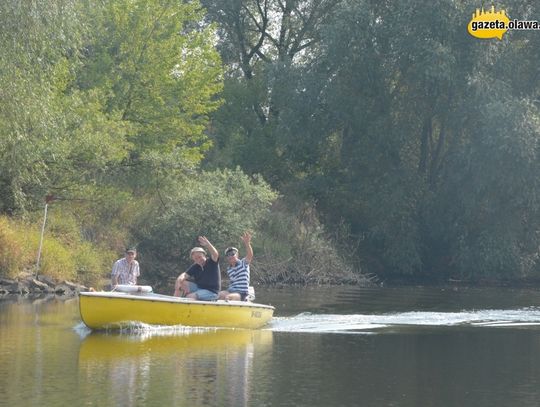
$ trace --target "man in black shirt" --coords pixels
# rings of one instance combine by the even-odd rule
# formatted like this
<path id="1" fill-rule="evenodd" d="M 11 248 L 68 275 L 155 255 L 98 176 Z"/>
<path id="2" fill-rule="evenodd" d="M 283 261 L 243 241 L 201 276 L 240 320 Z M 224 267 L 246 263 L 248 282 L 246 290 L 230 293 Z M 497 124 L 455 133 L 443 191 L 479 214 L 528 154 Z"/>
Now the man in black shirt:
<path id="1" fill-rule="evenodd" d="M 211 244 L 205 236 L 200 236 L 198 240 L 202 247 L 195 247 L 190 251 L 190 256 L 194 263 L 183 273 L 176 280 L 174 296 L 182 296 L 193 299 L 205 301 L 209 301 L 216 300 L 221 287 L 221 276 L 219 264 L 219 254 L 215 247 Z M 211 257 L 207 257 L 207 252 L 202 248 L 206 247 Z"/>

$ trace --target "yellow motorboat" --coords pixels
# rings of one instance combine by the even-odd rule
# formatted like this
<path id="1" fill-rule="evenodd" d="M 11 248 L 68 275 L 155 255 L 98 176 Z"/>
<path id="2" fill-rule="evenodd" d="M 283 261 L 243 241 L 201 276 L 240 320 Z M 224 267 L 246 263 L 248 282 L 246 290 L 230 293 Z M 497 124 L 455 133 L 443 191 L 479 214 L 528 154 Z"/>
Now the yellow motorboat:
<path id="1" fill-rule="evenodd" d="M 267 324 L 273 316 L 274 308 L 273 306 L 244 301 L 199 301 L 183 298 L 153 293 L 150 286 L 128 286 L 125 291 L 121 288 L 111 292 L 79 292 L 79 307 L 81 318 L 85 325 L 92 329 L 105 329 L 118 328 L 128 323 L 136 322 L 154 325 L 166 325 L 170 326 L 179 325 L 198 327 L 219 327 L 257 329 Z"/>

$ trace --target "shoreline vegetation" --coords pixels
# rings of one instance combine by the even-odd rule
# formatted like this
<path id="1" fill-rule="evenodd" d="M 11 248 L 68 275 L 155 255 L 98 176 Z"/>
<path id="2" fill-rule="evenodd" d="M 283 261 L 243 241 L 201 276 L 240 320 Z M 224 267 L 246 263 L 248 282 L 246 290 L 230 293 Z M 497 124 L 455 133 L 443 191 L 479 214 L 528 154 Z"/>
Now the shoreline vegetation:
<path id="1" fill-rule="evenodd" d="M 413 2 L 360 2 L 336 0 L 252 1 L 64 0 L 0 1 L 0 230 L 0 278 L 13 279 L 21 273 L 45 275 L 58 281 L 72 281 L 98 289 L 127 246 L 136 246 L 144 280 L 154 287 L 165 286 L 190 264 L 189 250 L 203 234 L 219 248 L 242 247 L 240 237 L 247 229 L 253 236 L 252 284 L 273 285 L 372 284 L 405 281 L 433 283 L 453 281 L 474 284 L 524 284 L 540 280 L 540 82 L 538 68 L 540 36 L 526 31 L 510 31 L 501 42 L 471 38 L 465 27 L 478 2 L 442 0 L 414 6 Z M 540 14 L 540 8 L 514 0 L 504 3 L 512 14 Z M 43 226 L 44 236 L 39 265 L 37 260 Z"/>
<path id="2" fill-rule="evenodd" d="M 39 229 L 35 220 L 17 220 L 0 215 L 0 293 L 34 294 L 59 292 L 76 293 L 79 289 L 91 287 L 99 290 L 107 286 L 112 264 L 123 251 L 119 246 L 117 256 L 114 250 L 103 248 L 84 240 L 80 232 L 82 227 L 75 218 L 53 209 L 49 214 L 38 273 L 36 273 L 36 260 L 39 243 Z M 308 237 L 306 223 L 302 225 L 305 234 L 297 241 L 283 236 L 281 241 L 260 238 L 255 246 L 256 255 L 252 265 L 251 283 L 255 285 L 337 285 L 348 284 L 369 286 L 376 283 L 375 277 L 356 272 L 342 260 L 338 252 L 329 242 L 315 232 Z M 166 289 L 181 271 L 189 266 L 190 258 L 177 249 L 170 258 L 158 260 L 156 255 L 145 251 L 151 241 L 145 241 L 137 251 L 142 271 L 140 280 L 159 289 Z M 290 222 L 289 227 L 283 230 L 288 236 L 294 231 Z M 187 254 L 191 246 L 185 245 Z"/>
<path id="3" fill-rule="evenodd" d="M 38 274 L 36 271 L 36 260 L 40 238 L 37 217 L 17 220 L 6 216 L 0 216 L 0 294 L 48 294 L 73 295 L 82 289 L 90 287 L 100 290 L 108 286 L 111 268 L 114 260 L 123 255 L 123 245 L 116 243 L 117 250 L 104 248 L 85 240 L 81 232 L 83 228 L 75 217 L 60 208 L 50 210 L 45 232 Z M 295 226 L 303 231 L 300 237 L 295 235 L 294 222 L 289 222 L 286 227 L 280 228 L 283 235 L 277 240 L 259 238 L 254 246 L 256 254 L 252 263 L 251 284 L 256 285 L 337 285 L 348 284 L 368 286 L 376 283 L 375 277 L 356 272 L 342 260 L 337 250 L 317 232 L 321 225 L 308 226 L 306 222 L 299 223 Z M 140 281 L 151 285 L 156 289 L 166 290 L 174 285 L 174 280 L 180 272 L 190 265 L 189 255 L 190 241 L 185 242 L 185 254 L 176 248 L 171 248 L 172 256 L 159 259 L 164 253 L 157 248 L 158 255 L 146 251 L 149 246 L 161 244 L 148 239 L 139 245 L 138 256 L 142 271 Z M 113 231 L 118 240 L 127 241 L 128 237 L 119 238 L 121 232 Z M 271 221 L 277 223 L 278 216 Z M 297 240 L 289 238 L 292 234 Z M 310 228 L 315 230 L 308 234 Z"/>
<path id="4" fill-rule="evenodd" d="M 0 299 L 16 297 L 41 298 L 63 298 L 67 299 L 75 297 L 82 291 L 96 290 L 97 289 L 79 283 L 66 280 L 60 280 L 43 275 L 36 276 L 30 273 L 24 272 L 13 278 L 0 278 Z M 448 281 L 432 281 L 409 279 L 388 280 L 384 283 L 376 281 L 344 281 L 337 283 L 322 283 L 316 285 L 329 287 L 344 286 L 358 286 L 369 288 L 418 287 L 435 287 L 443 289 L 450 289 L 456 291 L 474 288 L 485 287 L 516 289 L 535 288 L 540 284 L 539 280 L 521 281 L 502 281 L 498 280 L 470 281 L 449 279 Z M 255 285 L 275 288 L 297 286 L 306 286 L 306 284 L 282 283 L 256 283 Z M 155 292 L 169 293 L 173 287 L 169 284 L 153 287 Z M 107 283 L 102 283 L 96 291 L 106 291 L 111 286 Z M 140 283 L 144 285 L 145 281 Z"/>

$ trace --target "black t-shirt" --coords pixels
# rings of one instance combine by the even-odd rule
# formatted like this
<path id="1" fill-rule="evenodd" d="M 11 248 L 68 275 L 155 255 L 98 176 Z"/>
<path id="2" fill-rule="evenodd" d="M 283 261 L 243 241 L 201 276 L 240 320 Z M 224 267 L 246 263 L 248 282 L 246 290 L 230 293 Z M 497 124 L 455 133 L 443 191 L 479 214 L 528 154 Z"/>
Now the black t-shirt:
<path id="1" fill-rule="evenodd" d="M 208 257 L 203 267 L 196 263 L 190 266 L 185 272 L 191 277 L 191 280 L 197 284 L 198 288 L 202 289 L 206 289 L 216 293 L 220 292 L 221 286 L 221 275 L 220 270 L 219 263 L 214 261 L 211 257 Z"/>

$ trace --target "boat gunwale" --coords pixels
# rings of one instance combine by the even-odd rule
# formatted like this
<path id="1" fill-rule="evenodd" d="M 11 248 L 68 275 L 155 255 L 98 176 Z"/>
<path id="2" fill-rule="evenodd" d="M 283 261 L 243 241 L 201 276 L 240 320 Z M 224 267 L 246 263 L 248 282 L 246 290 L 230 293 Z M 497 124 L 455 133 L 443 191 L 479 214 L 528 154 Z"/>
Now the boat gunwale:
<path id="1" fill-rule="evenodd" d="M 98 292 L 85 291 L 79 292 L 79 296 L 94 297 L 109 299 L 117 299 L 140 300 L 155 302 L 163 302 L 172 304 L 195 305 L 210 305 L 215 306 L 257 308 L 275 310 L 275 306 L 243 301 L 229 301 L 225 300 L 209 301 L 202 301 L 196 300 L 153 293 L 136 293 L 114 292 Z"/>

